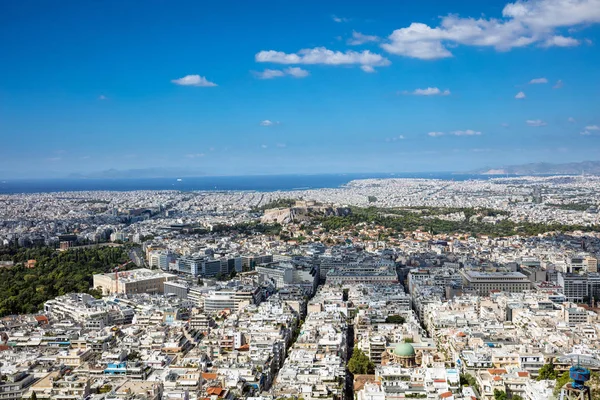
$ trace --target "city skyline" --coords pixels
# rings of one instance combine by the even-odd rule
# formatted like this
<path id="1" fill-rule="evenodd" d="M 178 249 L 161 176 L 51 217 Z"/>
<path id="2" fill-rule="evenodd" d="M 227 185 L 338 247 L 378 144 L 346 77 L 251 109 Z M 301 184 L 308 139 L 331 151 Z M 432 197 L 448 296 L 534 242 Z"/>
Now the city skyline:
<path id="1" fill-rule="evenodd" d="M 600 34 L 600 0 L 532 0 L 528 1 L 452 2 L 432 1 L 373 5 L 362 2 L 307 2 L 296 4 L 234 2 L 213 4 L 182 2 L 172 5 L 151 1 L 142 8 L 132 3 L 18 3 L 0 6 L 0 34 L 9 39 L 0 43 L 0 50 L 8 62 L 0 64 L 0 130 L 4 139 L 0 151 L 0 171 L 30 177 L 51 177 L 113 169 L 173 168 L 200 171 L 209 176 L 293 173 L 394 172 L 459 171 L 531 162 L 573 162 L 598 159 L 600 120 L 595 102 L 600 84 L 598 41 Z"/>

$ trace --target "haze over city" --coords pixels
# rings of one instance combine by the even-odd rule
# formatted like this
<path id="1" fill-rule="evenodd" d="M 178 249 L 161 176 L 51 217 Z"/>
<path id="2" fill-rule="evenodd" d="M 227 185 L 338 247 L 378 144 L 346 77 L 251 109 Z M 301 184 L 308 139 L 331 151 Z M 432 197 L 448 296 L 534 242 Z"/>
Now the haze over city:
<path id="1" fill-rule="evenodd" d="M 598 112 L 600 0 L 478 1 L 427 1 L 379 2 L 337 1 L 303 1 L 142 2 L 20 1 L 0 4 L 0 53 L 4 62 L 0 63 L 0 169 L 3 177 L 55 177 L 113 169 L 171 168 L 206 175 L 235 175 L 291 173 L 457 171 L 537 161 L 572 162 L 598 159 L 600 120 Z"/>

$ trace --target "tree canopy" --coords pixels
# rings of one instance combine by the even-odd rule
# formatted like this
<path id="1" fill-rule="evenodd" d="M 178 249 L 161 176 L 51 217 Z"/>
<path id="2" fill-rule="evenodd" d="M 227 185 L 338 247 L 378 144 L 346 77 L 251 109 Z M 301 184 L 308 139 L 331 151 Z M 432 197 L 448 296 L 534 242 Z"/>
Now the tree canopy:
<path id="1" fill-rule="evenodd" d="M 30 249 L 0 248 L 0 259 L 14 261 L 14 267 L 0 269 L 0 316 L 37 312 L 47 300 L 72 292 L 87 293 L 98 296 L 97 292 L 91 289 L 93 274 L 109 272 L 117 265 L 125 263 L 129 260 L 126 250 L 120 247 L 99 247 L 71 250 L 59 252 L 51 248 L 44 247 Z M 36 260 L 35 266 L 31 268 L 26 268 L 26 262 L 31 259 Z"/>
<path id="2" fill-rule="evenodd" d="M 375 365 L 363 351 L 358 348 L 354 348 L 352 356 L 348 362 L 348 368 L 351 373 L 355 375 L 360 374 L 373 374 L 375 371 Z"/>

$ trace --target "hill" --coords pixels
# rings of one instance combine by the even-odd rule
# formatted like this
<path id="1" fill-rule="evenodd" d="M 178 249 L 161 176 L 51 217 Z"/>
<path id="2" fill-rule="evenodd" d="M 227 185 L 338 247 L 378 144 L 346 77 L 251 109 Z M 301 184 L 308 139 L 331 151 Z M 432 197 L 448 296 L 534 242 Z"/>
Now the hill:
<path id="1" fill-rule="evenodd" d="M 513 174 L 516 175 L 555 175 L 559 174 L 574 175 L 583 174 L 600 175 L 600 161 L 583 161 L 585 162 L 569 163 L 534 163 L 490 168 L 489 166 L 472 172 L 476 174 L 497 175 Z"/>

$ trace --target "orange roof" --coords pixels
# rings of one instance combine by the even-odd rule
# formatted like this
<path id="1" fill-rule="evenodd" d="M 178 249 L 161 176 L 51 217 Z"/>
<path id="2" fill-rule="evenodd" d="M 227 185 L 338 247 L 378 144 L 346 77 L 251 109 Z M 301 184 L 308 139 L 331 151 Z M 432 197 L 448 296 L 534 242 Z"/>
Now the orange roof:
<path id="1" fill-rule="evenodd" d="M 240 351 L 248 351 L 250 347 L 249 344 L 245 344 L 241 346 L 237 349 Z"/>
<path id="2" fill-rule="evenodd" d="M 439 395 L 439 397 L 443 399 L 446 398 L 452 397 L 452 392 L 446 392 Z"/>
<path id="3" fill-rule="evenodd" d="M 494 376 L 493 379 L 495 381 L 499 381 L 503 379 L 499 376 Z"/>
<path id="4" fill-rule="evenodd" d="M 507 373 L 506 369 L 501 368 L 498 368 L 494 369 L 488 369 L 488 373 L 489 373 L 492 375 L 498 375 L 505 374 Z"/>
<path id="5" fill-rule="evenodd" d="M 525 371 L 519 371 L 518 374 L 519 377 L 527 377 L 529 376 L 529 372 Z"/>
<path id="6" fill-rule="evenodd" d="M 215 373 L 202 373 L 202 377 L 207 380 L 213 380 L 217 379 L 217 374 Z"/>
<path id="7" fill-rule="evenodd" d="M 220 396 L 223 390 L 221 387 L 209 387 L 207 390 L 207 394 L 210 395 L 215 395 Z"/>
<path id="8" fill-rule="evenodd" d="M 48 318 L 46 316 L 42 315 L 37 315 L 39 316 L 35 316 L 36 321 L 41 322 L 48 322 Z"/>
<path id="9" fill-rule="evenodd" d="M 435 379 L 434 382 L 438 383 L 442 383 L 446 382 L 446 380 L 442 379 Z"/>

